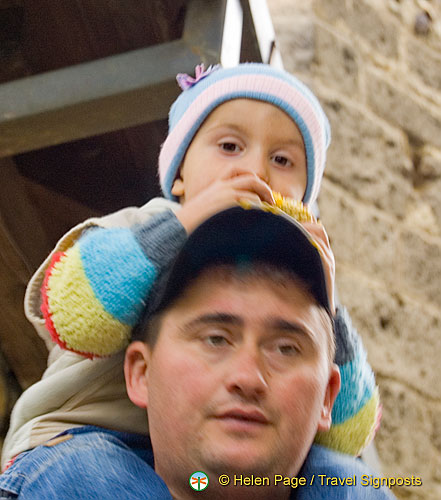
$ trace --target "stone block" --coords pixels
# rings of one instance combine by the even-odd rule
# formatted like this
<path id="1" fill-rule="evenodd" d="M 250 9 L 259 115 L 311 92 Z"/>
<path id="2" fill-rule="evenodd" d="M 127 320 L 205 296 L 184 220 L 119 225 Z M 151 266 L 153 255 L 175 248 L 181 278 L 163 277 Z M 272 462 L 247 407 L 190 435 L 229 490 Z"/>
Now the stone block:
<path id="1" fill-rule="evenodd" d="M 335 23 L 338 19 L 342 19 L 345 15 L 346 9 L 345 3 L 340 0 L 313 0 L 313 6 L 314 12 L 320 17 L 326 21 L 331 23 Z"/>
<path id="2" fill-rule="evenodd" d="M 321 216 L 330 237 L 332 247 L 335 254 L 337 266 L 340 264 L 349 265 L 379 280 L 391 283 L 396 280 L 397 270 L 397 256 L 398 233 L 393 222 L 368 206 L 356 202 L 341 189 L 334 189 L 331 183 L 324 182 L 319 201 Z"/>
<path id="3" fill-rule="evenodd" d="M 431 29 L 431 30 L 425 40 L 429 46 L 436 50 L 441 50 L 441 23 L 439 19 L 439 15 L 438 14 L 436 22 L 434 28 L 436 29 Z"/>
<path id="4" fill-rule="evenodd" d="M 358 92 L 358 82 L 359 64 L 357 54 L 353 47 L 354 46 L 335 32 L 327 28 L 322 24 L 315 24 L 315 50 L 313 72 L 314 76 L 318 77 L 327 87 L 335 88 L 347 95 L 357 96 Z"/>
<path id="5" fill-rule="evenodd" d="M 403 20 L 409 31 L 417 37 L 421 42 L 437 51 L 441 51 L 441 4 L 438 2 L 433 2 L 429 0 L 418 0 L 416 1 L 408 0 L 404 2 L 399 1 L 394 3 L 404 4 Z"/>
<path id="6" fill-rule="evenodd" d="M 441 454 L 441 418 L 439 418 L 438 412 L 434 411 L 433 414 L 433 430 L 431 436 L 431 440 L 433 445 L 440 454 Z"/>
<path id="7" fill-rule="evenodd" d="M 435 422 L 441 418 L 439 403 L 430 402 L 401 383 L 386 379 L 380 379 L 381 396 L 383 407 L 383 418 L 376 440 L 377 449 L 383 466 L 383 476 L 392 477 L 408 477 L 417 476 L 422 478 L 423 484 L 419 487 L 402 487 L 392 489 L 393 493 L 399 498 L 429 500 L 435 500 L 441 498 L 441 485 L 438 479 L 438 472 L 441 468 L 441 457 L 430 440 L 435 430 Z"/>
<path id="8" fill-rule="evenodd" d="M 439 52 L 428 48 L 427 45 L 409 37 L 407 40 L 407 63 L 411 72 L 416 74 L 424 83 L 424 84 L 441 92 L 441 57 Z"/>
<path id="9" fill-rule="evenodd" d="M 441 151 L 426 144 L 419 152 L 420 159 L 417 170 L 417 174 L 422 181 L 427 180 L 441 178 Z"/>
<path id="10" fill-rule="evenodd" d="M 340 300 L 348 309 L 354 324 L 362 337 L 369 356 L 369 360 L 374 370 L 379 376 L 394 378 L 431 400 L 441 400 L 441 388 L 438 382 L 439 376 L 439 360 L 441 352 L 441 338 L 439 334 L 441 327 L 441 314 L 435 314 L 433 309 L 399 294 L 399 286 L 394 290 L 379 284 L 373 285 L 369 277 L 363 276 L 351 267 L 346 266 L 342 269 L 337 269 L 337 286 Z"/>
<path id="11" fill-rule="evenodd" d="M 328 233 L 337 264 L 351 261 L 353 257 L 353 253 L 352 249 L 355 247 L 358 222 L 357 214 L 352 199 L 344 195 L 341 190 L 335 189 L 333 185 L 326 177 L 323 181 L 319 198 L 320 216 Z"/>
<path id="12" fill-rule="evenodd" d="M 295 18 L 295 23 L 292 17 L 286 15 L 282 9 L 272 16 L 275 29 L 277 41 L 284 63 L 285 69 L 295 74 L 301 73 L 309 70 L 313 60 L 314 54 L 314 26 L 311 16 L 299 14 Z"/>
<path id="13" fill-rule="evenodd" d="M 346 21 L 351 30 L 365 39 L 371 45 L 372 49 L 389 58 L 397 58 L 398 54 L 398 43 L 399 39 L 398 32 L 398 26 L 392 19 L 385 10 L 377 8 L 371 4 L 373 2 L 358 1 L 350 3 L 351 7 L 347 9 Z"/>
<path id="14" fill-rule="evenodd" d="M 361 110 L 346 102 L 322 98 L 322 102 L 331 124 L 332 132 L 332 142 L 328 152 L 328 159 L 325 173 L 327 177 L 342 186 L 350 193 L 363 200 L 400 217 L 405 213 L 406 207 L 414 197 L 412 181 L 413 166 L 411 160 L 408 144 L 405 136 L 401 131 L 384 127 Z"/>
<path id="15" fill-rule="evenodd" d="M 420 232 L 422 231 L 433 236 L 441 236 L 441 227 L 439 219 L 436 214 L 436 202 L 441 201 L 439 191 L 433 191 L 421 196 L 417 203 L 410 205 L 407 212 L 405 220 L 405 225 L 410 226 L 414 229 Z M 430 203 L 434 201 L 435 205 Z M 429 187 L 433 187 L 431 183 Z M 432 200 L 431 196 L 433 196 L 433 200 Z"/>
<path id="16" fill-rule="evenodd" d="M 316 14 L 323 19 L 334 24 L 338 24 L 343 21 L 355 36 L 359 36 L 369 44 L 373 50 L 389 58 L 397 58 L 398 54 L 398 25 L 394 19 L 380 3 L 376 2 L 368 2 L 361 0 L 351 2 L 347 2 L 336 0 L 316 0 L 313 5 Z"/>
<path id="17" fill-rule="evenodd" d="M 426 142 L 431 143 L 437 147 L 441 147 L 441 108 L 428 103 L 421 98 L 417 97 L 414 93 L 384 78 L 374 71 L 368 71 L 367 76 L 367 91 L 369 104 L 378 115 L 396 125 L 400 127 L 411 136 L 422 142 Z"/>
<path id="18" fill-rule="evenodd" d="M 441 306 L 441 240 L 438 238 L 424 238 L 419 234 L 410 230 L 405 230 L 400 234 L 399 250 L 400 248 L 399 271 L 403 288 L 408 293 L 420 297 L 421 300 L 430 302 L 438 307 Z"/>
<path id="19" fill-rule="evenodd" d="M 436 181 L 429 182 L 421 189 L 420 193 L 422 197 L 429 205 L 434 215 L 437 226 L 438 234 L 441 230 L 441 179 L 437 179 Z"/>

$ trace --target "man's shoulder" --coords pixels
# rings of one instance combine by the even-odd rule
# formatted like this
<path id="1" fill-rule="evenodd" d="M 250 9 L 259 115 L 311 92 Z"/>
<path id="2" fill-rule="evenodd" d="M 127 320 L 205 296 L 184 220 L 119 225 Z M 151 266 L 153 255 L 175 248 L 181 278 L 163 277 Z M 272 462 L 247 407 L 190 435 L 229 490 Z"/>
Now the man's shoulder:
<path id="1" fill-rule="evenodd" d="M 391 500 L 395 498 L 388 487 L 374 487 L 378 483 L 373 479 L 382 476 L 373 471 L 361 460 L 349 455 L 339 453 L 319 445 L 313 445 L 298 476 L 306 478 L 308 486 L 299 490 L 294 498 L 298 500 L 308 500 L 325 498 L 331 500 L 335 499 L 366 500 Z"/>
<path id="2" fill-rule="evenodd" d="M 65 500 L 76 498 L 98 498 L 103 499 L 126 498 L 162 498 L 167 499 L 171 497 L 164 483 L 154 471 L 149 462 L 149 449 L 143 441 L 145 437 L 109 431 L 97 428 L 86 427 L 68 431 L 28 452 L 21 454 L 12 465 L 0 478 L 0 488 L 18 494 L 22 500 L 39 498 Z"/>

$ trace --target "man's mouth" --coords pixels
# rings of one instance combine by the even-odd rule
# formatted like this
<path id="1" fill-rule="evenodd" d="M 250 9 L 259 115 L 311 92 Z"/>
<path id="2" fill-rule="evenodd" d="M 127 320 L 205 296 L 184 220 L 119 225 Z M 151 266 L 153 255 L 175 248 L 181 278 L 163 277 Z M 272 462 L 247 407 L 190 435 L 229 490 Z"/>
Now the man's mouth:
<path id="1" fill-rule="evenodd" d="M 269 424 L 270 423 L 267 417 L 261 411 L 254 409 L 249 410 L 240 408 L 232 408 L 216 415 L 215 418 L 225 425 L 234 429 L 246 431 L 247 430 L 255 428 L 260 428 Z"/>

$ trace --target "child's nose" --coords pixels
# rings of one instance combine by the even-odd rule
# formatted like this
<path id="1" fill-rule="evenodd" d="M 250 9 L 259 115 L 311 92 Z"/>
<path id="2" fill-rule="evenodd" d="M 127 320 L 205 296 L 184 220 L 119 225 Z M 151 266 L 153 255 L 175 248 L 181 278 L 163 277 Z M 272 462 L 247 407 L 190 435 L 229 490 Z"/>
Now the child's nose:
<path id="1" fill-rule="evenodd" d="M 263 180 L 264 182 L 269 183 L 269 177 L 268 164 L 267 159 L 262 157 L 258 155 L 255 155 L 251 158 L 250 158 L 247 164 L 249 171 L 253 173 Z"/>

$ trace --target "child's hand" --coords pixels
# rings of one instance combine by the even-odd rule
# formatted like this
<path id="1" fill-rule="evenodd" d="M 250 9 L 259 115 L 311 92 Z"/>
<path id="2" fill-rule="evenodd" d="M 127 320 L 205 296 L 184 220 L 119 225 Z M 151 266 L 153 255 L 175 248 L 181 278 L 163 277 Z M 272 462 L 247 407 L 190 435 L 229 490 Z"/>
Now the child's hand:
<path id="1" fill-rule="evenodd" d="M 264 201 L 274 205 L 274 200 L 271 189 L 268 184 L 255 174 L 248 171 L 241 170 L 236 167 L 226 168 L 226 172 L 217 180 L 192 198 L 185 201 L 181 210 L 177 213 L 177 217 L 180 221 L 188 233 L 192 231 L 205 220 L 217 213 L 238 204 L 240 200 L 244 199 L 256 203 Z"/>
<path id="2" fill-rule="evenodd" d="M 328 236 L 323 225 L 319 222 L 305 222 L 301 224 L 311 235 L 319 247 L 322 257 L 323 267 L 325 272 L 328 294 L 332 315 L 335 316 L 335 300 L 334 296 L 335 280 L 335 260 L 330 244 Z"/>

